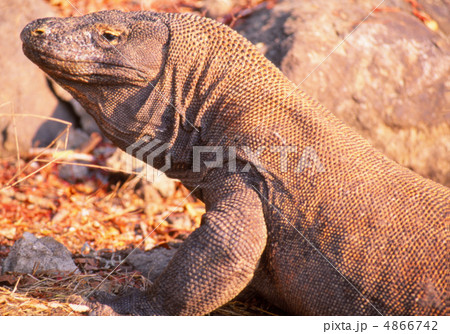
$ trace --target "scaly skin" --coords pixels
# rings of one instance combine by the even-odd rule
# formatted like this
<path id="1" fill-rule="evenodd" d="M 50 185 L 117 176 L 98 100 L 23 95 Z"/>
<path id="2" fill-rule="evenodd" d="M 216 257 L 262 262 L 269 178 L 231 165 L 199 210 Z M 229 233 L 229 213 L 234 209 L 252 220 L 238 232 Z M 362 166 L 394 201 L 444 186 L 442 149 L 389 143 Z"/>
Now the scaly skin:
<path id="1" fill-rule="evenodd" d="M 423 315 L 446 314 L 446 244 L 450 207 L 450 190 L 421 177 L 389 160 L 303 92 L 294 91 L 295 86 L 245 39 L 229 28 L 211 20 L 187 14 L 106 11 L 73 18 L 53 18 L 37 20 L 26 26 L 21 35 L 25 54 L 43 70 L 72 94 L 95 119 L 106 136 L 123 149 L 157 139 L 166 146 L 152 159 L 150 148 L 141 158 L 162 169 L 169 153 L 172 164 L 165 174 L 178 178 L 206 204 L 207 211 L 199 228 L 190 235 L 163 273 L 148 291 L 121 297 L 97 296 L 99 300 L 120 314 L 192 315 L 210 312 L 235 297 L 247 287 L 291 314 L 318 315 Z M 209 146 L 224 152 L 224 162 L 220 167 L 201 163 L 199 172 L 194 170 L 193 149 L 197 146 Z M 204 161 L 214 160 L 214 153 L 201 155 Z"/>

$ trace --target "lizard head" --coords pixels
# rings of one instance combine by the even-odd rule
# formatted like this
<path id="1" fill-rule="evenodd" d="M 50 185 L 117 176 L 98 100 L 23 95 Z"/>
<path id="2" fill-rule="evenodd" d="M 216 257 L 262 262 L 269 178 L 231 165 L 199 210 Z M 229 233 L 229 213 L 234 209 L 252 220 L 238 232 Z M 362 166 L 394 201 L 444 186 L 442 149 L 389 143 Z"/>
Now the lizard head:
<path id="1" fill-rule="evenodd" d="M 112 85 L 127 83 L 144 86 L 156 77 L 164 62 L 164 49 L 169 37 L 168 27 L 157 19 L 152 20 L 151 16 L 135 16 L 119 11 L 104 11 L 86 15 L 82 17 L 60 18 L 45 18 L 36 20 L 30 23 L 22 30 L 21 37 L 25 55 L 39 66 L 52 77 L 58 81 L 68 80 L 93 84 Z"/>
<path id="2" fill-rule="evenodd" d="M 129 13 L 118 11 L 103 11 L 79 17 L 63 18 L 44 18 L 33 21 L 24 28 L 21 35 L 25 55 L 64 88 L 72 94 L 95 119 L 105 134 L 120 147 L 128 145 L 141 135 L 145 124 L 151 123 L 152 114 L 142 108 L 146 103 L 163 68 L 166 55 L 166 48 L 169 38 L 169 30 L 166 24 L 153 15 L 143 15 L 139 12 Z M 154 122 L 161 124 L 160 119 Z"/>

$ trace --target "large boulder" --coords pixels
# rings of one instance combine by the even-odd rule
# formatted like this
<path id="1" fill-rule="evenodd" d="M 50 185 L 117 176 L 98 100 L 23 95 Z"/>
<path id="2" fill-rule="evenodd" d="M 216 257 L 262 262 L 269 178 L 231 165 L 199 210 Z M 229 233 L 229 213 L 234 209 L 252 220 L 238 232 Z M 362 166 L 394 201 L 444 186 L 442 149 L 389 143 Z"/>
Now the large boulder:
<path id="1" fill-rule="evenodd" d="M 42 0 L 0 0 L 0 28 L 2 35 L 0 42 L 0 71 L 2 80 L 0 80 L 0 157 L 15 154 L 17 136 L 20 151 L 26 152 L 30 146 L 35 145 L 46 146 L 62 131 L 66 128 L 65 124 L 47 119 L 52 117 L 72 122 L 76 120 L 64 103 L 59 102 L 50 89 L 49 83 L 41 70 L 23 55 L 20 37 L 20 32 L 27 23 L 39 17 L 55 16 L 54 10 Z M 36 116 L 19 116 L 31 113 Z M 13 112 L 16 116 L 14 120 L 12 116 Z"/>
<path id="2" fill-rule="evenodd" d="M 344 0 L 340 1 L 318 0 L 307 0 L 303 1 L 285 0 L 276 5 L 272 10 L 260 10 L 237 26 L 237 30 L 256 44 L 267 57 L 304 91 L 310 94 L 392 159 L 424 176 L 450 187 L 450 81 L 450 43 L 445 31 L 449 31 L 449 24 L 442 18 L 446 11 L 448 19 L 449 10 L 442 1 L 435 0 L 421 1 L 421 9 L 438 22 L 437 30 L 433 31 L 414 15 L 412 6 L 404 1 L 385 1 L 381 7 L 366 19 L 367 15 L 379 4 L 379 0 Z"/>

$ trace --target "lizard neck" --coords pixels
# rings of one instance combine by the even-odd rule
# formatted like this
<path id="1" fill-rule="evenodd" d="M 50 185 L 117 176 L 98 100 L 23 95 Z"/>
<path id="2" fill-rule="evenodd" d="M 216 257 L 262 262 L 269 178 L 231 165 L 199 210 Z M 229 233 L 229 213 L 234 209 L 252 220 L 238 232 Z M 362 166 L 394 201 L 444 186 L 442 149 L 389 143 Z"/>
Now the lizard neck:
<path id="1" fill-rule="evenodd" d="M 156 89 L 165 96 L 170 97 L 170 105 L 174 108 L 180 123 L 178 129 L 181 131 L 173 135 L 182 137 L 187 148 L 193 145 L 210 145 L 219 144 L 218 135 L 235 136 L 230 131 L 243 132 L 234 126 L 240 126 L 242 122 L 248 122 L 247 116 L 254 112 L 247 107 L 252 105 L 256 108 L 261 101 L 274 99 L 281 94 L 288 96 L 295 87 L 271 62 L 261 55 L 251 43 L 230 28 L 213 20 L 208 20 L 192 15 L 167 14 L 162 18 L 169 27 L 170 37 L 164 68 Z M 267 78 L 271 79 L 272 84 L 269 88 L 264 83 Z M 186 140 L 182 132 L 191 133 L 190 139 Z"/>

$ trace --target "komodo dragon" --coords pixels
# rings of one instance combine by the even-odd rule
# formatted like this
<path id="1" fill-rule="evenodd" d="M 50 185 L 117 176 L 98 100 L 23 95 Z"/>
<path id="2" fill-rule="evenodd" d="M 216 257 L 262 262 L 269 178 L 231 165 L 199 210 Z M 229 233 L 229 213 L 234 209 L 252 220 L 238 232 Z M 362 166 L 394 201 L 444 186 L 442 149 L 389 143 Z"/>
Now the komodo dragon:
<path id="1" fill-rule="evenodd" d="M 201 225 L 185 241 L 161 275 L 147 291 L 119 296 L 98 294 L 98 300 L 119 314 L 154 315 L 199 315 L 208 313 L 231 300 L 248 288 L 288 313 L 308 315 L 419 315 L 448 314 L 446 245 L 450 208 L 450 192 L 448 188 L 421 177 L 385 157 L 323 107 L 297 88 L 247 40 L 229 28 L 212 20 L 188 14 L 104 11 L 79 17 L 39 19 L 26 26 L 21 35 L 24 53 L 43 70 L 72 94 L 94 118 L 106 136 L 122 150 L 133 148 L 136 156 L 178 179 L 206 204 L 206 210 Z"/>

